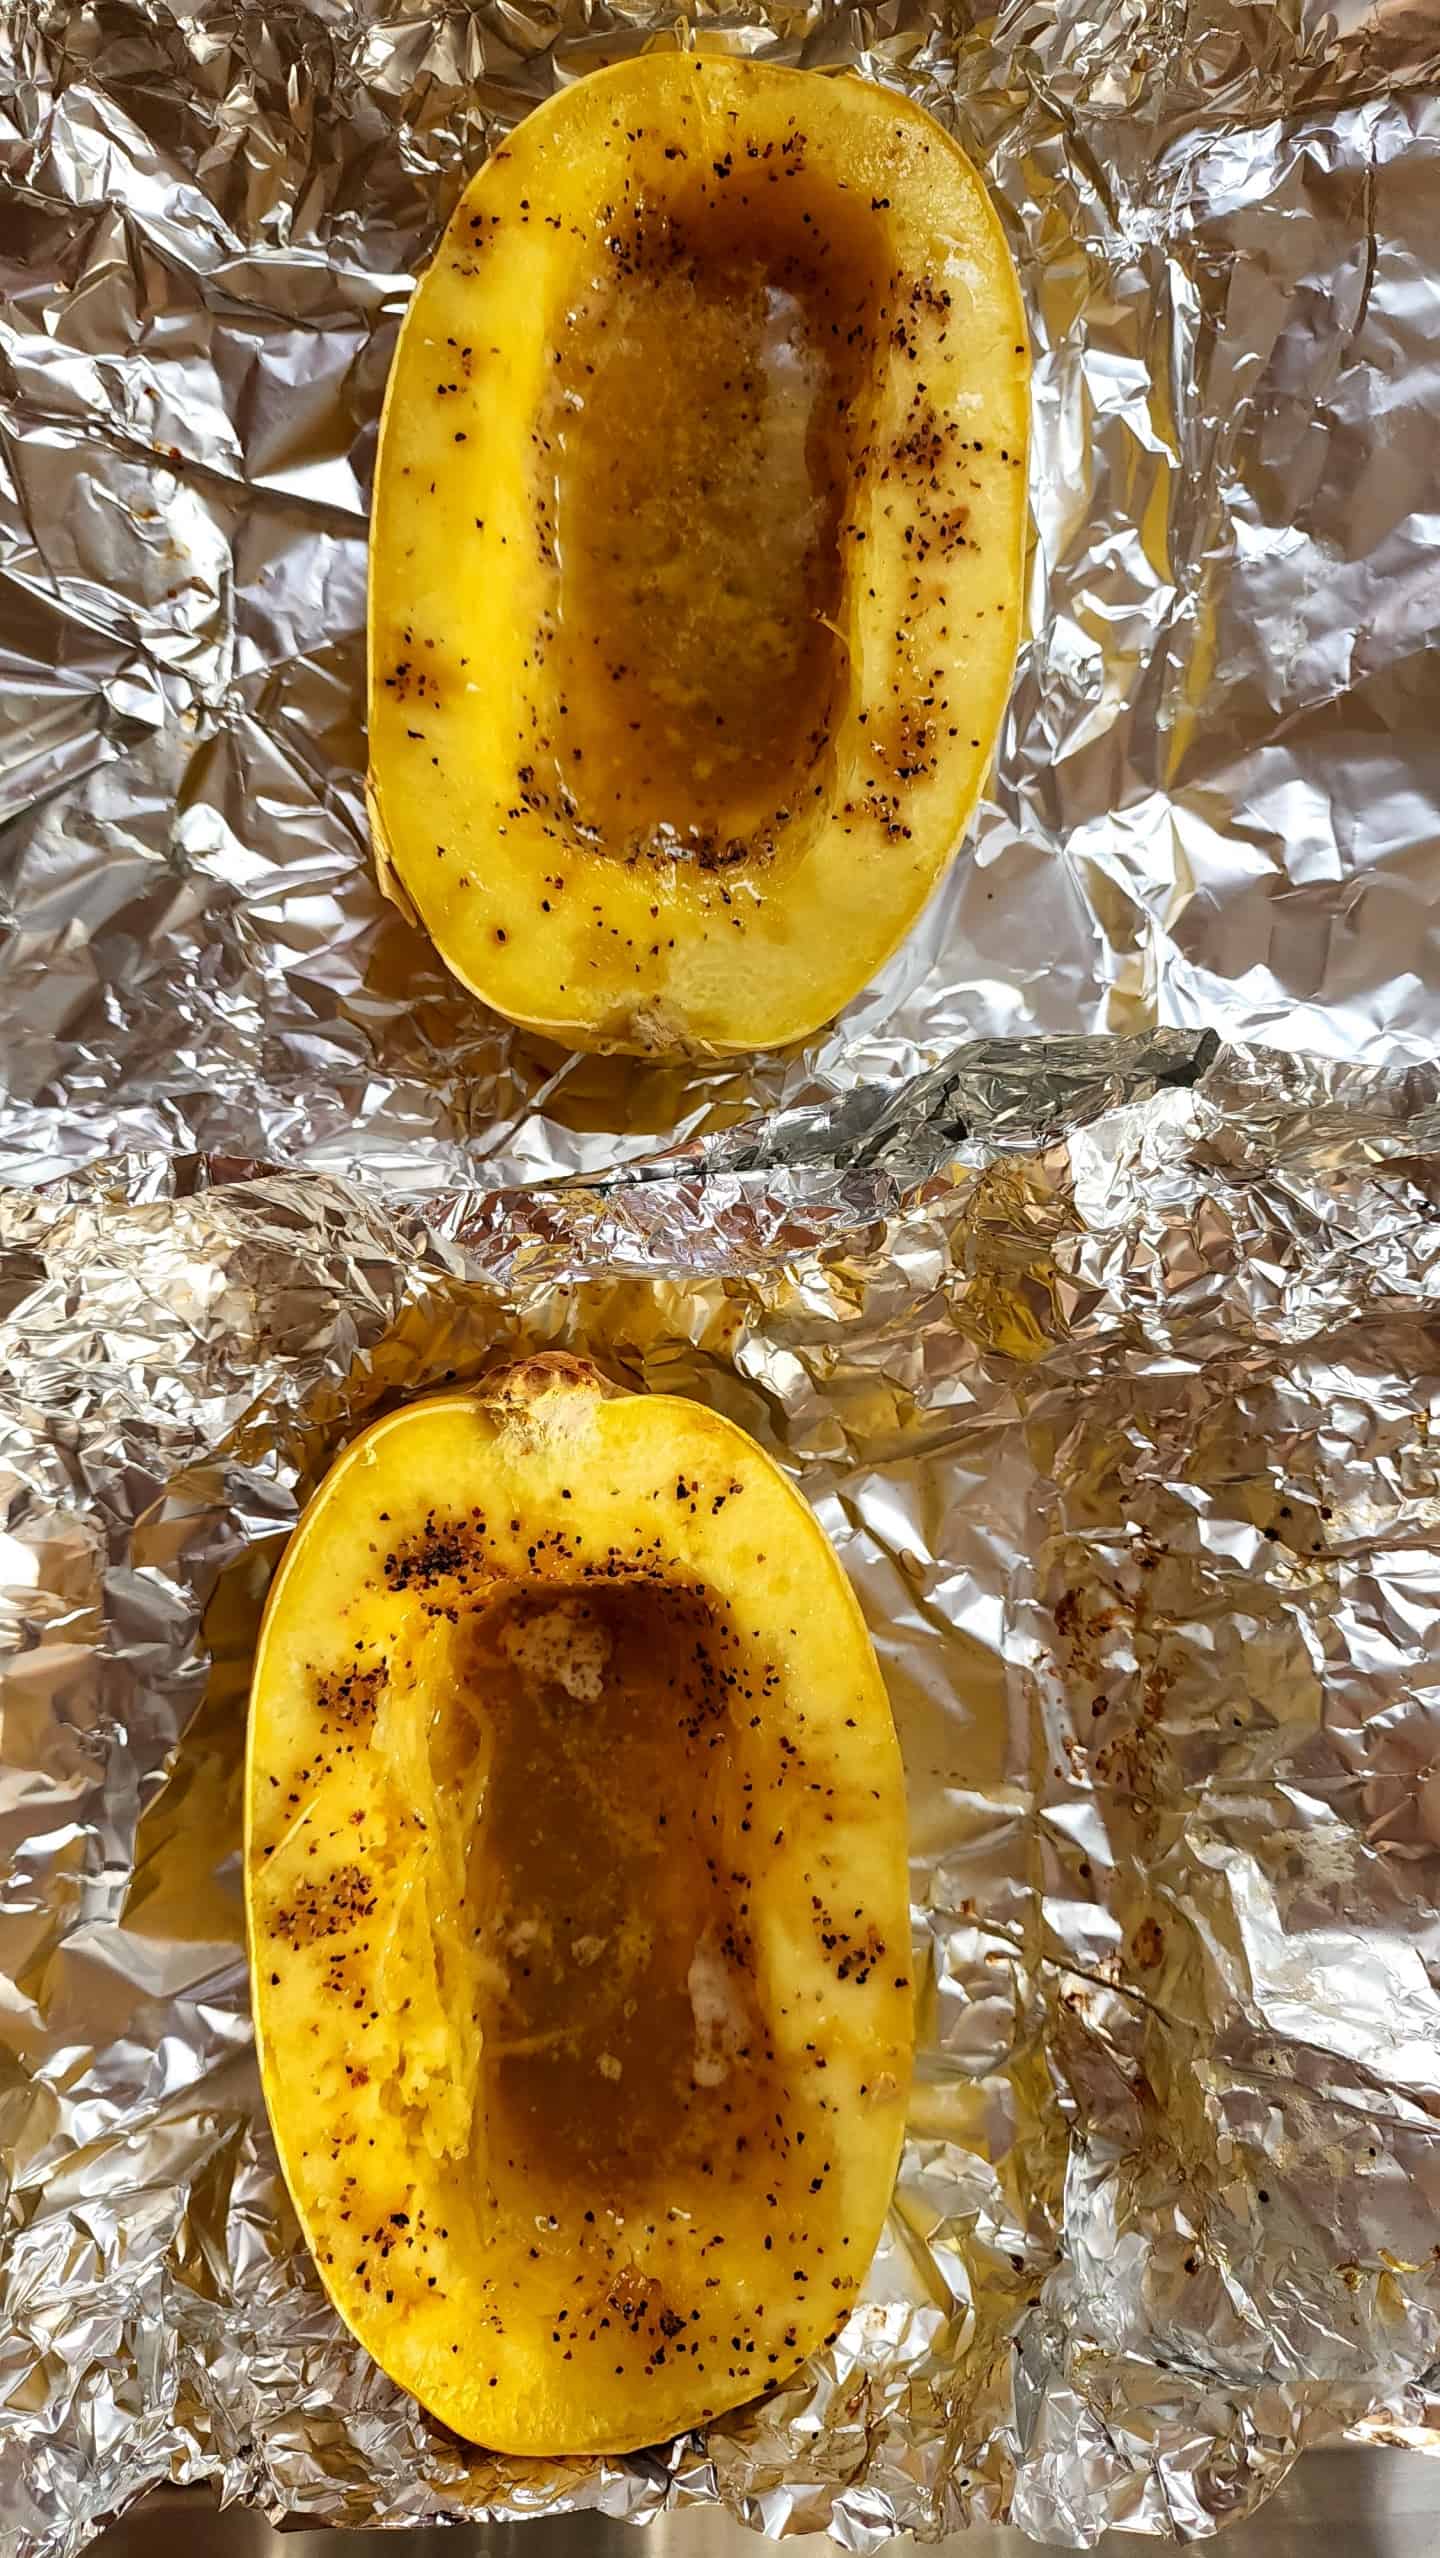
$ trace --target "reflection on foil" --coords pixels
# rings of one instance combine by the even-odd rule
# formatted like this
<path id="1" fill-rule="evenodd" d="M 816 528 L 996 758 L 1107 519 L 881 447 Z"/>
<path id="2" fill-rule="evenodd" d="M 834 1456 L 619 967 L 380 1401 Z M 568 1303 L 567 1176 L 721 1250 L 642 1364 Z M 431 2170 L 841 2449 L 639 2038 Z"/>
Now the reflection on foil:
<path id="1" fill-rule="evenodd" d="M 158 0 L 9 0 L 0 17 L 0 869 L 9 936 L 0 966 L 0 1172 L 30 1182 L 122 1149 L 223 1151 L 421 1189 L 586 1173 L 786 1107 L 904 1082 L 969 1037 L 1206 1024 L 1303 1051 L 1423 1060 L 1433 1040 L 1440 785 L 1433 453 L 1440 351 L 1432 253 L 1440 228 L 1440 23 L 1427 5 L 1231 7 L 1230 0 L 1007 0 L 994 18 L 908 0 L 718 12 L 705 39 L 828 68 L 852 62 L 914 94 L 962 137 L 995 188 L 1023 276 L 1036 353 L 1031 626 L 990 794 L 951 880 L 880 982 L 802 1052 L 719 1066 L 635 1067 L 556 1051 L 475 1006 L 380 893 L 369 857 L 361 789 L 365 519 L 379 401 L 408 284 L 470 167 L 526 106 L 664 23 L 669 0 L 576 0 L 484 11 L 158 6 Z"/>
<path id="2" fill-rule="evenodd" d="M 0 1928 L 0 2127 L 9 2193 L 0 2286 L 0 2504 L 26 2552 L 76 2549 L 105 2512 L 158 2479 L 212 2477 L 274 2510 L 351 2523 L 588 2504 L 639 2518 L 668 2500 L 716 2499 L 772 2532 L 827 2525 L 852 2548 L 1008 2513 L 1036 2534 L 1085 2543 L 1107 2526 L 1200 2533 L 1259 2499 L 1303 2441 L 1352 2425 L 1424 2438 L 1440 2344 L 1440 1679 L 1433 1631 L 1440 1599 L 1440 1074 L 1316 1065 L 1169 1035 L 973 1049 L 913 1087 L 787 1121 L 784 1160 L 736 1139 L 609 1184 L 399 1205 L 335 1177 L 155 1156 L 0 1199 L 6 1667 L 0 1806 L 8 1871 Z M 394 1399 L 470 1375 L 523 1343 L 589 1351 L 616 1377 L 723 1406 L 793 1470 L 836 1543 L 873 1627 L 903 1737 L 912 1801 L 920 2050 L 911 2141 L 865 2304 L 794 2388 L 661 2453 L 593 2464 L 504 2462 L 459 2445 L 386 2383 L 337 2325 L 297 2239 L 258 2099 L 244 1983 L 238 1829 L 245 1686 L 263 1588 L 299 1503 L 345 1437 Z"/>

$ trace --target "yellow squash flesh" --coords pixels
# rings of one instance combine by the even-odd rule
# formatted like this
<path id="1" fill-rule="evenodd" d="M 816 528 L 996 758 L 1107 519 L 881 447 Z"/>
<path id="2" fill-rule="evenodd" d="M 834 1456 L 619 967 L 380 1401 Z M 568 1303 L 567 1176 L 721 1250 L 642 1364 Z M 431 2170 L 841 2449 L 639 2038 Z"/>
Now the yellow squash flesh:
<path id="1" fill-rule="evenodd" d="M 903 1779 L 888 1705 L 855 1599 L 812 1513 L 752 1440 L 716 1414 L 672 1397 L 615 1395 L 584 1363 L 549 1355 L 378 1422 L 334 1466 L 293 1538 L 272 1591 L 255 1666 L 247 1770 L 246 1889 L 261 2075 L 286 2178 L 317 2267 L 340 2314 L 383 2368 L 461 2435 L 521 2455 L 625 2449 L 664 2439 L 783 2380 L 845 2320 L 887 2211 L 902 2133 L 911 2039 Z"/>
<path id="2" fill-rule="evenodd" d="M 563 91 L 522 124 L 467 188 L 401 332 L 382 429 L 371 546 L 370 807 L 380 866 L 460 979 L 513 1020 L 582 1047 L 660 1054 L 741 1052 L 794 1040 L 830 1018 L 894 950 L 956 849 L 987 772 L 1010 684 L 1021 617 L 1029 363 L 1019 292 L 1000 226 L 980 178 L 952 140 L 914 105 L 865 82 L 670 51 L 622 63 Z"/>

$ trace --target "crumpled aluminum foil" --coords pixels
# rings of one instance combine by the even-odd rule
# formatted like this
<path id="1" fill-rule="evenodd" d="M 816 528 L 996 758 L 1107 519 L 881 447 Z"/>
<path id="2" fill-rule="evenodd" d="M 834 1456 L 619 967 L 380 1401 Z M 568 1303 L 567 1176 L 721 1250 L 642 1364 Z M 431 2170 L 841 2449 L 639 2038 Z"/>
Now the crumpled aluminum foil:
<path id="1" fill-rule="evenodd" d="M 715 2499 L 773 2532 L 827 2527 L 852 2549 L 1007 2514 L 1036 2534 L 1086 2544 L 1108 2524 L 1195 2535 L 1259 2500 L 1302 2443 L 1361 2420 L 1427 2439 L 1440 2354 L 1440 1675 L 1433 1638 L 1440 1590 L 1440 1070 L 1309 1064 L 1169 1032 L 1140 1039 L 977 1046 L 858 1124 L 850 1103 L 784 1125 L 785 1164 L 736 1139 L 609 1184 L 402 1202 L 337 1178 L 155 1156 L 0 1197 L 7 1666 L 0 1807 L 9 1872 L 0 1913 L 0 2128 L 9 2182 L 0 2295 L 0 2502 L 21 2553 L 77 2550 L 103 2515 L 156 2480 L 206 2477 L 277 2512 L 352 2523 Z M 243 1957 L 238 1826 L 246 1678 L 265 1583 L 300 1503 L 344 1438 L 394 1400 L 548 1343 L 588 1350 L 619 1380 L 689 1393 L 729 1411 L 793 1469 L 839 1549 L 871 1624 L 901 1728 L 912 1794 L 920 2058 L 910 2141 L 869 2293 L 835 2346 L 792 2389 L 665 2451 L 598 2464 L 506 2462 L 460 2446 L 376 2373 L 325 2303 L 281 2188 L 254 2072 Z"/>
<path id="2" fill-rule="evenodd" d="M 376 888 L 360 799 L 365 509 L 380 393 L 410 275 L 486 143 L 530 103 L 664 21 L 664 0 L 491 0 L 481 9 L 0 0 L 0 1107 L 4 1684 L 0 1699 L 0 2513 L 19 2550 L 59 2558 L 150 2482 L 210 2476 L 275 2511 L 350 2522 L 713 2498 L 772 2530 L 827 2527 L 853 2548 L 1003 2513 L 1050 2538 L 1205 2530 L 1260 2498 L 1302 2441 L 1340 2430 L 1440 2441 L 1435 2119 L 1440 2108 L 1440 1717 L 1435 1698 L 1440 1088 L 1434 1069 L 1440 752 L 1434 715 L 1440 24 L 1428 2 L 1132 0 L 721 8 L 706 38 L 892 80 L 950 123 L 986 170 L 1010 225 L 1037 348 L 1031 628 L 989 798 L 946 890 L 883 980 L 805 1052 L 704 1070 L 566 1058 L 472 1006 Z M 896 1701 L 913 1787 L 923 2058 L 907 2164 L 868 2305 L 802 2385 L 694 2444 L 597 2467 L 487 2462 L 426 2423 L 343 2337 L 296 2242 L 254 2082 L 237 1898 L 240 1733 L 258 1605 L 298 1503 L 346 1435 L 387 1399 L 477 1371 L 507 1346 L 564 1339 L 617 1374 L 722 1402 L 794 1467 L 856 1579 Z"/>
<path id="3" fill-rule="evenodd" d="M 1020 267 L 1035 348 L 1031 627 L 989 797 L 947 887 L 883 978 L 805 1050 L 705 1068 L 580 1059 L 510 1030 L 465 997 L 376 886 L 361 794 L 366 505 L 379 404 L 400 310 L 466 172 L 526 106 L 674 16 L 674 0 L 487 0 L 486 7 L 260 6 L 257 0 L 4 0 L 0 8 L 0 636 L 0 894 L 10 933 L 0 965 L 0 1176 L 33 1181 L 123 1149 L 220 1151 L 422 1188 L 589 1173 L 780 1107 L 906 1080 L 970 1037 L 1200 1025 L 1334 1056 L 1425 1058 L 1435 1035 L 1440 745 L 1435 726 L 1436 237 L 1440 235 L 1440 22 L 1430 0 L 1260 0 L 1006 0 L 993 18 L 954 0 L 775 0 L 714 11 L 706 39 L 827 67 L 850 62 L 911 92 L 961 135 L 997 193 Z"/>

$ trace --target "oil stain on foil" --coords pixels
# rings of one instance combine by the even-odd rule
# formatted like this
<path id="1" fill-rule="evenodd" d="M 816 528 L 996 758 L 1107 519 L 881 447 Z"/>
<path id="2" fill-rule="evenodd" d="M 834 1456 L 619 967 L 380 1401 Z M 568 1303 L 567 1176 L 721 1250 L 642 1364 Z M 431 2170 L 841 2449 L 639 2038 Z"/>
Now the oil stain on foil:
<path id="1" fill-rule="evenodd" d="M 1086 2544 L 1108 2524 L 1196 2535 L 1259 2500 L 1302 2444 L 1367 2419 L 1424 2438 L 1439 2340 L 1440 1708 L 1434 1637 L 1440 1569 L 1440 1085 L 1434 1071 L 1306 1066 L 1172 1035 L 972 1051 L 914 1108 L 791 1122 L 788 1167 L 728 1147 L 597 1188 L 440 1196 L 421 1213 L 331 1177 L 158 1160 L 3 1198 L 5 1600 L 0 2116 L 8 2202 L 0 2281 L 0 2498 L 26 2552 L 76 2550 L 107 2512 L 158 2480 L 211 2478 L 272 2510 L 342 2523 L 715 2499 L 773 2533 L 826 2525 L 852 2547 L 1007 2515 L 1044 2537 Z M 583 1349 L 621 1383 L 689 1393 L 737 1417 L 794 1473 L 836 1544 L 871 1624 L 902 1734 L 911 1798 L 919 2053 L 912 2126 L 889 2225 L 862 2306 L 795 2387 L 670 2448 L 622 2461 L 519 2464 L 466 2449 L 395 2391 L 339 2327 L 297 2238 L 254 2075 L 243 1949 L 238 1829 L 246 1683 L 263 1589 L 299 1504 L 348 1435 L 399 1397 L 472 1376 L 523 1346 Z"/>

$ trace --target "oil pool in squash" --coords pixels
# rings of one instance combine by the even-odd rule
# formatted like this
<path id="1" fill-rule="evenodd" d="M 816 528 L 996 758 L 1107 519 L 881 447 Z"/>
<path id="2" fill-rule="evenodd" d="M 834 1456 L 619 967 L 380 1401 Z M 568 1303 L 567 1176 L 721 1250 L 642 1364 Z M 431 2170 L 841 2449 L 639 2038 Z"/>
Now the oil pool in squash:
<path id="1" fill-rule="evenodd" d="M 812 1513 L 754 1442 L 717 1414 L 672 1397 L 616 1394 L 587 1365 L 552 1354 L 380 1421 L 334 1465 L 291 1542 L 273 1590 L 255 1665 L 247 1774 L 246 1875 L 254 2001 L 264 2086 L 285 2175 L 313 2256 L 339 2313 L 384 2369 L 461 2435 L 516 2454 L 576 2453 L 657 2443 L 782 2381 L 842 2326 L 863 2280 L 892 2191 L 909 2077 L 911 2027 L 903 1777 L 885 1694 L 855 1599 Z"/>
<path id="2" fill-rule="evenodd" d="M 871 977 L 912 924 L 960 840 L 989 767 L 1020 630 L 1029 362 L 1018 288 L 998 221 L 977 172 L 943 131 L 913 105 L 859 79 L 657 52 L 588 77 L 529 116 L 468 187 L 412 303 L 393 368 L 381 441 L 371 550 L 371 811 L 380 866 L 460 979 L 510 1018 L 579 1047 L 674 1055 L 744 1051 L 790 1041 L 822 1025 Z"/>

